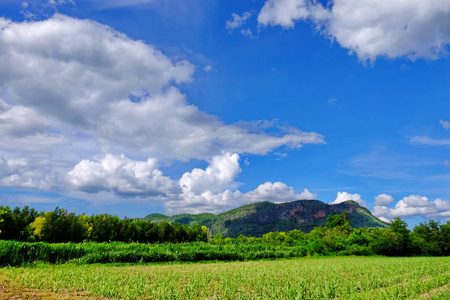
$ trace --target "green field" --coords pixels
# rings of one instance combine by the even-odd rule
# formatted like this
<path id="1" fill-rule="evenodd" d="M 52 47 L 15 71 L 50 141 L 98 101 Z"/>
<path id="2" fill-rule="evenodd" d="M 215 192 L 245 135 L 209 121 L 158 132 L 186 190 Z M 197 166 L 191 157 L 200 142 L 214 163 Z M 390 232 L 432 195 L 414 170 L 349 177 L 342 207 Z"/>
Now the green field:
<path id="1" fill-rule="evenodd" d="M 263 261 L 140 265 L 117 265 L 111 264 L 77 265 L 73 264 L 51 265 L 46 264 L 24 267 L 13 267 L 0 269 L 1 278 L 15 288 L 28 288 L 64 293 L 84 292 L 94 297 L 107 297 L 125 299 L 347 299 L 450 299 L 450 257 L 424 257 L 402 258 L 370 257 L 325 257 L 323 258 L 303 258 Z"/>

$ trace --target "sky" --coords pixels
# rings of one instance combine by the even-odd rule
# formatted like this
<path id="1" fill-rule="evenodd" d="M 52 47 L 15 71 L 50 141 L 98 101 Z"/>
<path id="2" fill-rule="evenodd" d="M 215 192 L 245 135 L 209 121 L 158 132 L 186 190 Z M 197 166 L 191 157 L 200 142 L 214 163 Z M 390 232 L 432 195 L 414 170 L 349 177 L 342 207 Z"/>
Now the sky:
<path id="1" fill-rule="evenodd" d="M 52 210 L 58 206 L 81 215 L 106 213 L 123 217 L 143 217 L 151 213 L 218 213 L 253 202 L 264 201 L 280 202 L 317 199 L 327 203 L 355 200 L 384 221 L 400 217 L 412 225 L 432 219 L 444 222 L 450 220 L 450 2 L 446 0 L 160 0 L 1 0 L 0 8 L 0 204 L 12 207 L 27 205 L 42 211 Z"/>

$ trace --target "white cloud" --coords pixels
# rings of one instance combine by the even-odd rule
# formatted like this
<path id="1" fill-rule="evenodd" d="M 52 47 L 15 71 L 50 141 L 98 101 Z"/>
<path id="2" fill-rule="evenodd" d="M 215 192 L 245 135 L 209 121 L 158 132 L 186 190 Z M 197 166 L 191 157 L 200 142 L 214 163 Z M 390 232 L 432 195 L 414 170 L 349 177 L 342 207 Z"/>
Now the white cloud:
<path id="1" fill-rule="evenodd" d="M 214 192 L 218 192 L 229 186 L 241 171 L 239 164 L 239 155 L 237 154 L 226 153 L 221 156 L 217 156 L 213 157 L 208 167 L 204 170 L 196 168 L 190 172 L 183 174 L 179 182 L 181 187 L 186 191 L 198 194 L 208 191 Z"/>
<path id="2" fill-rule="evenodd" d="M 356 54 L 361 61 L 373 61 L 378 57 L 396 58 L 405 56 L 413 60 L 419 58 L 436 59 L 448 53 L 446 49 L 450 42 L 450 2 L 446 0 L 432 0 L 428 1 L 416 0 L 331 0 L 325 9 L 320 2 L 309 0 L 268 0 L 258 15 L 258 22 L 263 25 L 278 25 L 288 28 L 293 27 L 298 20 L 311 20 L 323 34 L 336 41 L 343 47 Z"/>
<path id="3" fill-rule="evenodd" d="M 159 165 L 157 160 L 150 158 L 146 161 L 134 161 L 127 158 L 124 155 L 116 156 L 109 154 L 102 159 L 96 162 L 88 160 L 83 160 L 74 167 L 67 175 L 67 179 L 74 189 L 92 193 L 102 191 L 112 191 L 120 195 L 163 195 L 176 193 L 180 190 L 176 183 L 169 178 L 162 175 L 162 172 L 158 169 Z"/>
<path id="4" fill-rule="evenodd" d="M 51 168 L 52 163 L 45 159 L 16 158 L 5 159 L 4 157 L 0 157 L 0 185 L 5 186 L 45 190 L 58 189 L 60 185 L 60 181 L 58 176 Z"/>
<path id="5" fill-rule="evenodd" d="M 296 194 L 294 188 L 290 187 L 285 184 L 281 182 L 267 182 L 260 185 L 254 190 L 242 195 L 243 199 L 245 199 L 245 202 L 269 201 L 276 202 L 285 202 L 297 200 L 312 200 L 317 198 L 316 194 L 311 193 L 306 189 L 300 194 Z"/>
<path id="6" fill-rule="evenodd" d="M 379 216 L 379 219 L 387 223 L 390 223 L 391 221 L 391 220 L 381 216 L 380 218 Z"/>
<path id="7" fill-rule="evenodd" d="M 440 120 L 440 124 L 441 124 L 443 128 L 447 130 L 450 129 L 450 121 L 448 121 Z"/>
<path id="8" fill-rule="evenodd" d="M 435 218 L 450 218 L 450 202 L 438 199 L 431 201 L 426 197 L 418 195 L 410 195 L 397 202 L 394 208 L 389 208 L 385 206 L 375 206 L 373 212 L 374 216 L 390 219 L 397 217 L 408 217 L 421 216 L 428 219 Z"/>
<path id="9" fill-rule="evenodd" d="M 209 72 L 213 70 L 213 67 L 209 65 L 206 66 L 202 69 L 206 72 Z"/>
<path id="10" fill-rule="evenodd" d="M 182 200 L 176 201 L 167 201 L 165 204 L 166 212 L 171 215 L 182 213 L 191 213 L 196 214 L 205 212 L 220 213 L 242 205 L 254 202 L 267 201 L 278 203 L 299 200 L 312 200 L 317 198 L 316 194 L 310 193 L 306 188 L 301 194 L 296 194 L 294 189 L 281 182 L 267 182 L 260 185 L 255 189 L 246 193 L 242 193 L 238 190 L 232 191 L 228 189 L 222 192 L 216 193 L 208 191 L 197 194 L 190 192 L 184 192 Z"/>
<path id="11" fill-rule="evenodd" d="M 345 201 L 350 200 L 356 201 L 359 205 L 364 206 L 366 205 L 365 200 L 361 199 L 361 195 L 359 194 L 350 194 L 344 191 L 345 192 L 337 192 L 337 196 L 335 200 L 335 201 L 332 202 L 332 204 L 336 204 L 341 203 Z"/>
<path id="12" fill-rule="evenodd" d="M 311 16 L 310 6 L 310 2 L 306 0 L 267 0 L 258 15 L 258 23 L 265 25 L 273 25 L 271 26 L 279 25 L 286 28 L 295 27 L 295 21 L 301 20 L 305 20 Z"/>
<path id="13" fill-rule="evenodd" d="M 450 145 L 450 139 L 435 139 L 425 136 L 415 136 L 410 139 L 410 143 L 414 145 L 420 145 L 439 146 L 443 146 Z"/>
<path id="14" fill-rule="evenodd" d="M 384 206 L 388 205 L 393 202 L 394 202 L 394 198 L 390 195 L 386 194 L 381 194 L 375 197 L 375 205 L 378 206 Z"/>
<path id="15" fill-rule="evenodd" d="M 229 30 L 229 32 L 231 32 L 236 29 L 239 28 L 245 24 L 248 18 L 252 15 L 251 12 L 244 12 L 241 16 L 237 14 L 233 13 L 232 15 L 232 19 L 228 20 L 225 24 L 225 28 Z"/>
<path id="16" fill-rule="evenodd" d="M 100 138 L 117 152 L 123 152 L 127 149 L 133 148 L 149 154 L 154 157 L 171 159 L 188 160 L 192 158 L 205 159 L 219 154 L 223 151 L 227 152 L 256 154 L 263 155 L 281 146 L 285 145 L 290 148 L 300 148 L 302 144 L 315 143 L 324 143 L 322 136 L 313 132 L 309 133 L 278 126 L 272 129 L 279 132 L 275 134 L 265 133 L 266 128 L 253 133 L 239 124 L 226 125 L 216 117 L 200 111 L 196 106 L 188 104 L 185 97 L 178 90 L 171 88 L 164 94 L 144 99 L 139 103 L 135 103 L 125 100 L 110 105 L 109 110 L 100 118 L 96 130 Z M 108 120 L 115 120 L 115 122 L 108 122 Z M 126 144 L 124 148 L 119 147 Z"/>
<path id="17" fill-rule="evenodd" d="M 0 184 L 4 186 L 21 187 L 56 191 L 93 201 L 113 196 L 115 201 L 126 201 L 132 199 L 167 201 L 168 210 L 188 211 L 203 208 L 207 211 L 220 211 L 243 204 L 259 197 L 273 201 L 294 200 L 300 195 L 307 198 L 313 195 L 306 190 L 301 194 L 281 183 L 267 183 L 245 197 L 240 191 L 231 191 L 239 185 L 234 181 L 240 170 L 239 153 L 263 155 L 281 146 L 296 149 L 311 143 L 324 144 L 323 136 L 313 132 L 304 132 L 295 127 L 283 126 L 274 121 L 242 122 L 227 125 L 217 117 L 203 112 L 187 101 L 186 97 L 175 87 L 176 83 L 190 82 L 195 68 L 188 61 L 174 61 L 150 45 L 129 38 L 123 34 L 93 21 L 76 19 L 58 14 L 44 21 L 15 23 L 0 17 L 0 90 L 0 155 L 4 156 L 0 163 Z M 179 182 L 163 175 L 158 165 L 158 159 L 189 160 L 195 158 L 209 161 L 210 165 L 204 170 L 196 169 L 183 175 Z"/>
<path id="18" fill-rule="evenodd" d="M 312 193 L 307 189 L 305 188 L 301 193 L 297 195 L 297 199 L 302 200 L 317 200 L 317 194 L 313 193 Z"/>
<path id="19" fill-rule="evenodd" d="M 44 115 L 55 117 L 79 127 L 89 127 L 95 118 L 104 111 L 105 104 L 115 103 L 127 98 L 129 94 L 140 94 L 144 89 L 151 93 L 156 93 L 172 82 L 185 82 L 191 80 L 193 66 L 184 60 L 174 64 L 165 56 L 153 47 L 130 39 L 124 35 L 92 21 L 75 19 L 61 15 L 55 15 L 53 18 L 39 22 L 11 23 L 0 32 L 0 44 L 2 48 L 2 70 L 0 74 L 0 85 L 8 88 L 11 97 L 15 103 L 34 108 Z"/>
<path id="20" fill-rule="evenodd" d="M 56 14 L 52 19 L 38 22 L 13 23 L 0 17 L 0 39 L 1 53 L 0 86 L 8 91 L 10 113 L 21 110 L 39 121 L 40 127 L 29 126 L 28 136 L 58 133 L 63 136 L 69 133 L 88 135 L 99 142 L 104 153 L 121 153 L 140 152 L 152 157 L 187 160 L 194 158 L 206 159 L 224 151 L 241 153 L 264 154 L 284 145 L 294 149 L 308 143 L 324 143 L 323 138 L 320 134 L 303 132 L 297 129 L 278 126 L 275 135 L 263 131 L 251 132 L 238 124 L 226 125 L 216 117 L 202 112 L 195 106 L 188 103 L 185 97 L 172 84 L 191 81 L 194 68 L 188 61 L 174 62 L 155 48 L 140 41 L 135 41 L 108 27 L 89 20 L 80 20 Z M 7 127 L 15 129 L 17 121 L 9 117 Z M 6 135 L 1 138 L 8 139 L 12 135 Z"/>
<path id="21" fill-rule="evenodd" d="M 302 193 L 296 194 L 295 189 L 281 182 L 267 182 L 260 185 L 254 190 L 244 193 L 238 190 L 232 191 L 229 186 L 237 186 L 234 180 L 241 170 L 239 166 L 239 157 L 237 154 L 225 153 L 223 155 L 214 157 L 210 162 L 209 166 L 205 170 L 197 169 L 183 175 L 179 182 L 183 192 L 176 201 L 169 201 L 165 202 L 165 206 L 167 213 L 171 214 L 186 213 L 201 213 L 206 212 L 219 213 L 248 203 L 264 201 L 279 202 L 287 202 L 301 199 L 306 200 L 310 200 L 317 199 L 317 194 L 311 193 L 305 188 Z"/>
<path id="22" fill-rule="evenodd" d="M 198 194 L 188 192 L 182 195 L 182 199 L 178 201 L 166 201 L 164 204 L 166 213 L 170 215 L 185 213 L 196 214 L 208 212 L 217 214 L 238 206 L 244 204 L 240 200 L 241 195 L 240 191 L 231 192 L 231 190 L 227 190 L 220 193 L 213 193 L 209 191 Z"/>

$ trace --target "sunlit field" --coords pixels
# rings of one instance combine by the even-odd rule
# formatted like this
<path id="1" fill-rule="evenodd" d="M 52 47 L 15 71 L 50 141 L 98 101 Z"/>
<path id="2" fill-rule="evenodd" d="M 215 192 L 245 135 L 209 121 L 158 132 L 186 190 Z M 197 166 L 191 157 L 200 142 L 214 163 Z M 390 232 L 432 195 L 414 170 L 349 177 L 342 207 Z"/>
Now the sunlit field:
<path id="1" fill-rule="evenodd" d="M 38 265 L 23 267 L 1 269 L 1 277 L 12 288 L 42 290 L 48 292 L 80 294 L 94 297 L 102 297 L 126 299 L 336 299 L 449 299 L 450 291 L 450 257 L 425 257 L 403 258 L 369 257 L 331 257 L 326 258 L 302 258 L 267 261 L 173 264 L 135 265 L 77 265 L 73 264 L 51 265 Z"/>

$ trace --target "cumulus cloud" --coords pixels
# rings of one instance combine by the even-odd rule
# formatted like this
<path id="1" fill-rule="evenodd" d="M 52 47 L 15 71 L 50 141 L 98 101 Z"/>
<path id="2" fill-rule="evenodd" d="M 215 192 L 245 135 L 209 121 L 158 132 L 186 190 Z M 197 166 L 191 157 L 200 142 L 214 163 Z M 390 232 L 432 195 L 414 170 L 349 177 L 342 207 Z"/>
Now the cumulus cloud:
<path id="1" fill-rule="evenodd" d="M 265 25 L 273 25 L 271 26 L 279 25 L 285 27 L 285 28 L 294 27 L 296 21 L 303 19 L 306 19 L 310 16 L 309 1 L 301 0 L 267 0 L 258 15 L 258 23 Z"/>
<path id="2" fill-rule="evenodd" d="M 354 194 L 350 194 L 344 191 L 345 192 L 337 192 L 337 196 L 335 200 L 335 201 L 332 202 L 332 204 L 336 204 L 341 203 L 345 201 L 350 200 L 356 201 L 359 205 L 364 206 L 366 205 L 365 200 L 361 199 L 361 195 L 356 193 Z"/>
<path id="3" fill-rule="evenodd" d="M 228 189 L 222 192 L 216 193 L 208 191 L 198 194 L 190 192 L 185 192 L 182 196 L 182 200 L 178 201 L 169 201 L 165 203 L 165 207 L 168 214 L 191 213 L 196 214 L 205 212 L 218 213 L 250 203 L 264 201 L 269 201 L 278 203 L 299 200 L 312 200 L 317 198 L 317 195 L 310 192 L 306 189 L 300 194 L 296 194 L 294 189 L 281 182 L 266 182 L 250 192 L 244 193 L 238 190 L 232 191 Z"/>
<path id="4" fill-rule="evenodd" d="M 312 22 L 321 32 L 332 40 L 336 40 L 341 46 L 356 54 L 361 61 L 373 61 L 378 57 L 396 58 L 405 56 L 413 60 L 418 58 L 435 59 L 447 54 L 447 47 L 450 43 L 450 3 L 446 0 L 434 0 L 430 1 L 414 0 L 407 1 L 399 0 L 330 0 L 325 8 L 319 1 L 305 0 L 267 0 L 258 16 L 258 22 L 263 25 L 280 26 L 287 28 L 293 27 L 298 20 L 307 20 Z"/>
<path id="5" fill-rule="evenodd" d="M 194 158 L 206 159 L 225 151 L 242 153 L 263 154 L 284 145 L 295 149 L 309 143 L 323 143 L 323 135 L 278 127 L 275 133 L 251 132 L 238 124 L 225 124 L 218 118 L 200 111 L 197 107 L 188 103 L 186 97 L 173 84 L 191 81 L 194 68 L 188 61 L 173 61 L 152 46 L 132 39 L 108 27 L 89 20 L 80 20 L 61 15 L 57 15 L 44 21 L 16 23 L 0 18 L 0 61 L 2 65 L 0 72 L 0 86 L 8 91 L 9 114 L 23 110 L 40 122 L 40 127 L 29 126 L 28 136 L 34 136 L 33 128 L 40 133 L 63 134 L 80 132 L 97 140 L 107 153 L 126 153 L 133 150 L 153 157 L 186 160 Z M 8 117 L 9 128 L 15 128 L 16 121 Z"/>
<path id="6" fill-rule="evenodd" d="M 388 219 L 392 219 L 396 217 L 408 217 L 421 216 L 425 218 L 450 218 L 450 202 L 439 199 L 435 199 L 434 201 L 430 201 L 427 197 L 425 197 L 418 195 L 411 195 L 406 197 L 405 197 L 396 203 L 394 208 L 389 208 L 383 205 L 378 205 L 374 207 L 373 214 L 378 217 L 382 217 Z"/>
<path id="7" fill-rule="evenodd" d="M 1 145 L 0 150 L 12 150 L 31 151 L 35 150 L 48 151 L 56 146 L 65 144 L 69 141 L 67 137 L 59 132 L 54 130 L 50 130 L 54 125 L 52 118 L 47 118 L 24 106 L 18 105 L 9 105 L 0 98 L 0 137 Z"/>
<path id="8" fill-rule="evenodd" d="M 317 200 L 317 195 L 318 194 L 312 193 L 307 189 L 305 187 L 302 193 L 298 194 L 296 199 L 303 200 Z"/>
<path id="9" fill-rule="evenodd" d="M 246 193 L 236 190 L 234 191 L 229 187 L 235 184 L 234 180 L 241 170 L 239 166 L 239 157 L 237 154 L 225 153 L 223 155 L 214 157 L 210 162 L 209 166 L 204 170 L 196 169 L 183 175 L 179 182 L 183 192 L 177 201 L 168 201 L 164 204 L 168 214 L 189 213 L 198 213 L 207 212 L 218 213 L 249 203 L 262 201 L 281 202 L 293 201 L 301 199 L 306 200 L 310 200 L 317 199 L 317 195 L 309 191 L 305 188 L 302 193 L 296 194 L 295 189 L 281 182 L 267 182 L 260 185 L 255 189 Z"/>
<path id="10" fill-rule="evenodd" d="M 78 127 L 91 127 L 95 117 L 102 114 L 106 104 L 115 103 L 127 98 L 129 94 L 140 94 L 144 89 L 151 93 L 157 93 L 165 86 L 172 82 L 190 81 L 194 66 L 185 61 L 173 63 L 155 48 L 140 41 L 135 41 L 108 27 L 89 20 L 80 20 L 57 14 L 53 18 L 38 22 L 10 23 L 0 31 L 0 38 L 2 70 L 0 74 L 0 85 L 7 88 L 15 103 L 31 107 L 45 115 L 54 117 Z"/>
<path id="11" fill-rule="evenodd" d="M 313 132 L 294 131 L 290 128 L 284 127 L 272 127 L 275 134 L 262 131 L 252 132 L 238 124 L 225 125 L 219 118 L 200 111 L 196 106 L 188 104 L 184 95 L 174 88 L 170 88 L 162 95 L 147 98 L 139 103 L 135 103 L 125 100 L 112 104 L 109 111 L 99 123 L 97 128 L 97 134 L 118 151 L 126 151 L 119 146 L 125 145 L 160 158 L 187 160 L 192 158 L 205 159 L 219 154 L 223 151 L 227 152 L 257 154 L 263 155 L 281 146 L 285 145 L 290 148 L 300 148 L 303 144 L 316 143 L 324 143 L 323 136 Z M 109 120 L 117 120 L 113 123 L 107 121 Z"/>
<path id="12" fill-rule="evenodd" d="M 150 158 L 146 161 L 134 161 L 129 159 L 123 155 L 117 156 L 109 154 L 102 159 L 98 161 L 83 160 L 79 163 L 68 173 L 67 178 L 68 182 L 77 190 L 87 192 L 112 191 L 120 195 L 163 195 L 177 193 L 179 189 L 176 183 L 169 178 L 162 175 L 162 172 L 157 168 L 159 167 L 158 160 Z"/>
<path id="13" fill-rule="evenodd" d="M 252 15 L 251 12 L 244 12 L 241 17 L 240 15 L 234 13 L 232 14 L 232 18 L 225 23 L 225 28 L 229 30 L 229 32 L 231 32 L 236 29 L 242 27 L 246 22 L 248 18 Z"/>
<path id="14" fill-rule="evenodd" d="M 241 171 L 239 164 L 239 155 L 237 154 L 225 153 L 225 155 L 213 157 L 208 167 L 204 170 L 196 168 L 190 172 L 184 173 L 179 182 L 181 187 L 188 192 L 191 192 L 199 194 L 206 191 L 217 192 L 222 190 L 233 182 L 235 178 Z"/>
<path id="15" fill-rule="evenodd" d="M 181 200 L 175 201 L 165 201 L 164 206 L 167 214 L 171 215 L 183 213 L 198 214 L 207 212 L 217 214 L 239 206 L 240 205 L 245 204 L 240 201 L 241 197 L 240 191 L 233 192 L 230 190 L 225 190 L 224 192 L 218 193 L 213 193 L 209 191 L 198 194 L 188 192 L 183 194 Z"/>
<path id="16" fill-rule="evenodd" d="M 260 185 L 254 190 L 247 193 L 242 196 L 247 202 L 267 201 L 278 202 L 285 202 L 297 200 L 312 200 L 317 198 L 316 194 L 311 193 L 306 189 L 300 194 L 296 194 L 294 188 L 288 186 L 284 183 L 280 182 L 267 182 Z"/>
<path id="17" fill-rule="evenodd" d="M 244 122 L 226 124 L 217 117 L 206 113 L 188 102 L 187 97 L 178 90 L 177 84 L 191 82 L 195 67 L 190 62 L 173 60 L 151 45 L 133 40 L 109 27 L 90 20 L 81 20 L 57 14 L 48 20 L 18 23 L 0 18 L 0 111 L 0 154 L 4 157 L 0 162 L 0 184 L 4 186 L 21 187 L 57 191 L 68 194 L 76 194 L 85 199 L 94 200 L 106 195 L 122 199 L 165 200 L 169 211 L 189 211 L 202 208 L 206 211 L 222 211 L 260 198 L 275 201 L 295 200 L 301 194 L 305 199 L 313 195 L 306 190 L 300 194 L 281 183 L 267 183 L 250 193 L 244 194 L 237 190 L 236 176 L 240 173 L 239 154 L 263 155 L 282 146 L 296 150 L 306 144 L 324 144 L 323 136 L 313 132 L 304 132 L 297 128 L 281 125 L 274 121 Z M 207 169 L 195 169 L 176 180 L 163 175 L 157 162 L 162 159 L 187 161 L 194 158 L 209 161 Z"/>
<path id="18" fill-rule="evenodd" d="M 52 163 L 45 159 L 35 159 L 35 160 L 28 158 L 13 158 L 7 159 L 3 157 L 0 157 L 0 185 L 5 186 L 45 190 L 58 189 L 60 184 L 59 178 L 50 166 Z"/>
<path id="19" fill-rule="evenodd" d="M 386 194 L 381 194 L 375 197 L 375 205 L 378 206 L 384 206 L 388 205 L 393 202 L 394 202 L 394 198 L 390 195 Z"/>
<path id="20" fill-rule="evenodd" d="M 440 124 L 441 124 L 443 128 L 447 130 L 450 129 L 450 121 L 448 121 L 440 120 Z"/>

